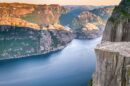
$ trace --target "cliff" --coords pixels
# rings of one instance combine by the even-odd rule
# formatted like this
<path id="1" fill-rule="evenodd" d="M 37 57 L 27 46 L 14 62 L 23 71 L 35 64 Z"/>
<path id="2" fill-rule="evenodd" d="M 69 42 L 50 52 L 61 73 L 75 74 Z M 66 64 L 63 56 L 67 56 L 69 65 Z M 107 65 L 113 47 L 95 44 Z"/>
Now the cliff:
<path id="1" fill-rule="evenodd" d="M 60 18 L 61 22 L 61 24 L 62 24 L 66 26 L 70 26 L 68 27 L 72 28 L 72 30 L 76 36 L 76 38 L 81 39 L 96 38 L 100 36 L 101 36 L 106 24 L 107 19 L 109 18 L 113 10 L 114 6 L 88 6 L 90 5 L 86 6 L 82 5 L 84 6 L 63 6 L 67 9 L 69 9 L 67 13 L 62 15 Z"/>
<path id="2" fill-rule="evenodd" d="M 103 43 L 96 48 L 97 62 L 97 67 L 96 72 L 93 79 L 93 86 L 130 86 L 130 42 L 113 42 L 115 43 L 111 42 L 106 42 L 104 43 Z"/>
<path id="3" fill-rule="evenodd" d="M 91 10 L 91 12 L 97 15 L 98 16 L 99 16 L 106 22 L 111 15 L 113 11 L 114 7 L 115 6 L 105 6 L 107 7 L 99 8 Z"/>
<path id="4" fill-rule="evenodd" d="M 65 9 L 62 7 L 58 5 L 39 5 L 20 3 L 0 3 L 0 46 L 0 60 L 3 59 L 17 58 L 34 55 L 42 54 L 57 50 L 62 49 L 70 42 L 72 41 L 73 37 L 73 35 L 71 31 L 66 29 L 67 28 L 61 25 L 60 26 L 59 18 L 61 14 L 65 12 Z"/>
<path id="5" fill-rule="evenodd" d="M 129 18 L 130 20 L 129 12 L 130 6 L 129 8 L 130 2 L 129 0 L 122 0 L 122 1 L 119 6 L 117 6 L 114 10 L 112 15 L 108 21 L 104 32 L 103 37 L 102 43 L 97 46 L 95 52 L 96 50 L 97 61 L 96 66 L 96 70 L 93 77 L 93 86 L 130 86 L 130 41 L 130 31 L 129 24 L 130 26 Z"/>
<path id="6" fill-rule="evenodd" d="M 109 18 L 112 12 L 114 7 L 112 6 L 108 7 L 96 8 L 95 9 L 81 12 L 77 17 L 76 16 L 72 22 L 72 24 L 71 29 L 72 27 L 75 32 L 77 37 L 78 38 L 84 38 L 82 39 L 91 38 L 96 38 L 100 36 L 101 36 L 106 24 L 107 19 Z"/>
<path id="7" fill-rule="evenodd" d="M 128 41 L 130 40 L 130 36 L 129 32 L 130 34 L 130 28 L 129 30 L 130 26 L 130 9 L 129 4 L 130 6 L 130 1 L 128 0 L 122 0 L 121 4 L 119 6 L 115 7 L 115 8 L 112 15 L 108 21 L 106 27 L 105 32 L 104 30 L 103 41 L 104 41 L 120 42 L 121 41 Z"/>
<path id="8" fill-rule="evenodd" d="M 104 26 L 101 18 L 98 16 L 94 14 L 89 11 L 83 11 L 85 12 L 81 12 L 80 15 L 79 15 L 74 19 L 72 24 L 72 28 L 74 28 L 74 32 L 76 33 L 76 38 L 83 39 L 91 38 L 95 38 L 101 36 L 101 32 L 99 27 L 97 26 Z"/>
<path id="9" fill-rule="evenodd" d="M 60 18 L 61 14 L 66 13 L 66 9 L 63 7 L 55 4 L 49 5 L 37 5 L 33 4 L 17 3 L 0 3 L 0 25 L 4 25 L 19 26 L 25 27 L 36 28 L 41 29 L 43 25 L 44 26 L 48 26 L 49 24 L 53 24 L 52 25 L 56 23 L 56 24 L 59 23 L 59 16 Z"/>

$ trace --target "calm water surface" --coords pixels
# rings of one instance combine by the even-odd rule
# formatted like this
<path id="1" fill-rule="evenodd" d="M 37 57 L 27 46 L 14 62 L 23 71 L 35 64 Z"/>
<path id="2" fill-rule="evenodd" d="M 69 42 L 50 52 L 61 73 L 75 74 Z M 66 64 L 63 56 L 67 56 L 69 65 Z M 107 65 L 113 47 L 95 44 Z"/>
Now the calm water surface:
<path id="1" fill-rule="evenodd" d="M 78 40 L 76 39 L 71 42 L 68 46 L 61 51 L 56 52 L 44 55 L 37 56 L 33 56 L 30 58 L 15 59 L 13 60 L 0 61 L 0 86 L 87 86 L 88 81 L 92 78 L 92 73 L 93 73 L 95 69 L 96 59 L 94 51 L 95 46 L 99 43 L 100 43 L 101 38 L 96 38 L 98 39 L 90 40 Z"/>

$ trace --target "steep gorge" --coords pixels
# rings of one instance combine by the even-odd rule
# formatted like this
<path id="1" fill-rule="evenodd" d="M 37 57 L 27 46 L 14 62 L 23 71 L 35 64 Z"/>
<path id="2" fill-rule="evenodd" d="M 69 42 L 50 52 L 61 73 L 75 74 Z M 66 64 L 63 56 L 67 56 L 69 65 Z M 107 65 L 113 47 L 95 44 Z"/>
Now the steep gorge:
<path id="1" fill-rule="evenodd" d="M 97 46 L 95 51 L 96 51 L 97 60 L 96 67 L 96 71 L 93 77 L 93 86 L 130 86 L 130 41 L 129 43 L 130 39 L 130 0 L 122 0 L 119 6 L 115 7 L 115 8 L 112 15 L 108 21 L 105 29 L 102 41 L 102 43 Z"/>

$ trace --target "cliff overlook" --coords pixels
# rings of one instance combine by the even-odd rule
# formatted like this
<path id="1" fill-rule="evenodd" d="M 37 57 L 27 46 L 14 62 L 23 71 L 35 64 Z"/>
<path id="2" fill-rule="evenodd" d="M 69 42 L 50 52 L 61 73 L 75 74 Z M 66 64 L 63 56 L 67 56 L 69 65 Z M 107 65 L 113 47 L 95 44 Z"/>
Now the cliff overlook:
<path id="1" fill-rule="evenodd" d="M 96 51 L 97 61 L 96 67 L 96 71 L 93 78 L 93 86 L 130 86 L 130 41 L 130 20 L 129 22 L 130 16 L 129 17 L 130 13 L 130 0 L 122 0 L 119 6 L 115 7 L 114 11 L 113 11 L 112 15 L 109 19 L 106 26 L 103 36 L 102 43 L 98 45 L 95 51 Z"/>

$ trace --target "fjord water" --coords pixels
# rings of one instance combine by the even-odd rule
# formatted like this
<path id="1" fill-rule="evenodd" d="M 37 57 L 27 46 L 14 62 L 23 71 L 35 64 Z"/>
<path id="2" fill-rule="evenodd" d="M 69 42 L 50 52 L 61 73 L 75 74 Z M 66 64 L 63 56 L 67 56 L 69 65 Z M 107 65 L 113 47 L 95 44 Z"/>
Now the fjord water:
<path id="1" fill-rule="evenodd" d="M 80 40 L 74 39 L 67 47 L 60 51 L 51 53 L 45 55 L 33 56 L 26 58 L 17 59 L 0 61 L 0 86 L 87 86 L 88 81 L 92 78 L 92 75 L 95 69 L 96 61 L 96 59 L 94 51 L 95 46 L 99 43 L 100 43 L 101 38 L 96 38 L 98 39 L 86 40 Z"/>

